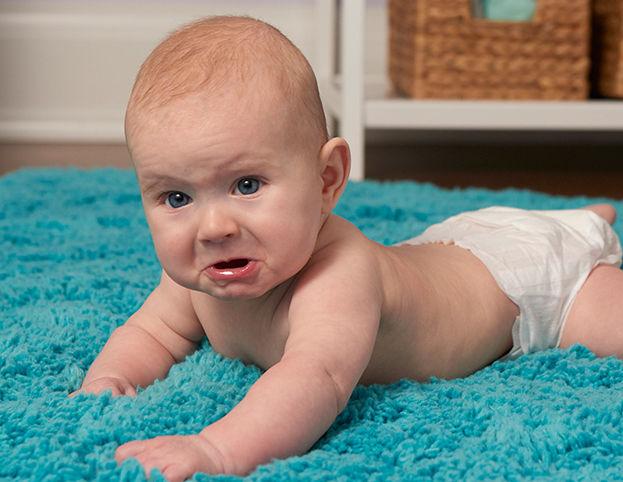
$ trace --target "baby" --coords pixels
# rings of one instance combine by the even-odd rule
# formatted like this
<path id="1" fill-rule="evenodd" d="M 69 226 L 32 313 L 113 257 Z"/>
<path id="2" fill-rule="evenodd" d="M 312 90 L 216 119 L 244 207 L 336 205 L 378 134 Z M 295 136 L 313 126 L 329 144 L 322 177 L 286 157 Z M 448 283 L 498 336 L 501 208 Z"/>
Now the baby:
<path id="1" fill-rule="evenodd" d="M 145 213 L 163 271 L 160 283 L 124 325 L 115 330 L 88 372 L 78 392 L 136 396 L 136 388 L 166 377 L 169 368 L 191 354 L 206 335 L 215 351 L 266 370 L 232 412 L 192 436 L 164 436 L 126 443 L 117 449 L 116 461 L 137 458 L 148 474 L 156 467 L 170 480 L 183 480 L 197 472 L 247 474 L 260 464 L 306 452 L 324 434 L 347 403 L 356 384 L 390 383 L 405 378 L 424 381 L 433 376 L 447 378 L 466 376 L 501 358 L 581 342 L 599 355 L 623 354 L 623 277 L 619 242 L 610 225 L 616 213 L 609 204 L 568 211 L 528 211 L 499 207 L 458 215 L 399 245 L 386 247 L 367 239 L 353 224 L 331 213 L 349 179 L 349 148 L 344 138 L 329 139 L 314 74 L 301 52 L 273 27 L 251 18 L 215 17 L 196 22 L 172 34 L 153 51 L 139 71 L 127 109 L 126 134 L 140 186 Z"/>

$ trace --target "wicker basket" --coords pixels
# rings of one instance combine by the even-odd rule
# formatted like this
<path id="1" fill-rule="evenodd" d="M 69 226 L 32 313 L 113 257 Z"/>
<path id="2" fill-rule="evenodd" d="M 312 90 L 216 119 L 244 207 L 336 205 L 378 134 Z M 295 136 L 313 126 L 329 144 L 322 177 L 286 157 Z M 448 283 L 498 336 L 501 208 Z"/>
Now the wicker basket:
<path id="1" fill-rule="evenodd" d="M 594 90 L 601 95 L 611 97 L 623 97 L 623 0 L 593 0 L 593 59 L 594 63 L 593 76 Z"/>
<path id="2" fill-rule="evenodd" d="M 392 83 L 397 93 L 420 99 L 537 99 L 560 100 L 586 99 L 589 91 L 590 0 L 538 0 L 534 18 L 528 22 L 501 22 L 472 17 L 471 0 L 389 0 L 390 41 L 389 46 L 389 72 Z"/>

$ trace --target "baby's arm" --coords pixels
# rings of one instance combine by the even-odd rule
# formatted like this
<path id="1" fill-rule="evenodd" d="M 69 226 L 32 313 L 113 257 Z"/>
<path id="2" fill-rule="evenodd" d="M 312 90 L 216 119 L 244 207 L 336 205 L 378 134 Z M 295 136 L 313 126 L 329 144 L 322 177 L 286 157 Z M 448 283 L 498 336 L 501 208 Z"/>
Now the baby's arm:
<path id="1" fill-rule="evenodd" d="M 349 252 L 327 257 L 309 266 L 296 282 L 288 313 L 290 328 L 282 359 L 263 374 L 237 406 L 221 419 L 203 429 L 199 434 L 159 436 L 151 439 L 130 441 L 116 449 L 115 458 L 119 464 L 131 457 L 139 461 L 148 476 L 155 467 L 170 481 L 184 481 L 197 472 L 247 474 L 257 466 L 276 458 L 282 458 L 306 452 L 328 428 L 345 405 L 370 360 L 378 330 L 382 299 L 379 278 L 375 265 L 366 253 Z"/>
<path id="2" fill-rule="evenodd" d="M 369 362 L 374 347 L 380 319 L 381 296 L 377 272 L 367 256 L 354 254 L 340 257 L 339 261 L 327 259 L 315 265 L 298 281 L 289 311 L 291 327 L 283 357 L 258 380 L 239 404 L 226 416 L 205 428 L 200 434 L 223 455 L 219 469 L 229 473 L 246 474 L 258 465 L 271 460 L 304 453 L 324 434 L 344 407 Z"/>
<path id="3" fill-rule="evenodd" d="M 173 364 L 182 360 L 196 349 L 204 333 L 203 329 L 191 305 L 189 291 L 176 284 L 163 272 L 160 284 L 154 289 L 140 309 L 129 318 L 126 323 L 115 330 L 89 369 L 80 389 L 74 393 L 82 392 L 99 393 L 105 390 L 112 389 L 114 395 L 126 394 L 133 395 L 137 386 L 147 386 L 155 380 L 164 378 Z"/>

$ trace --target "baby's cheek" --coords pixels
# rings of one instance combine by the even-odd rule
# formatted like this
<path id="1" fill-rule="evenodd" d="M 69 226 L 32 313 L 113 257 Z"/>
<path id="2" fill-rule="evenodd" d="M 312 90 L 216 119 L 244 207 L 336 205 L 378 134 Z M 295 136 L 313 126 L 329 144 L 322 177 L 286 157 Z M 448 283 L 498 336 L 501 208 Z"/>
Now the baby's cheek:
<path id="1" fill-rule="evenodd" d="M 174 245 L 165 238 L 152 234 L 154 246 L 158 257 L 162 265 L 167 264 L 168 259 L 173 257 L 175 249 Z"/>
<path id="2" fill-rule="evenodd" d="M 289 232 L 289 236 L 282 237 L 279 241 L 281 244 L 280 251 L 285 255 L 281 257 L 291 265 L 295 265 L 300 269 L 308 262 L 314 250 L 317 240 L 317 227 L 311 223 L 301 223 L 299 222 L 292 226 Z"/>
<path id="3" fill-rule="evenodd" d="M 184 246 L 180 241 L 172 237 L 154 237 L 154 244 L 157 256 L 163 268 L 168 273 L 178 277 L 188 268 L 188 263 L 192 263 L 192 250 Z"/>

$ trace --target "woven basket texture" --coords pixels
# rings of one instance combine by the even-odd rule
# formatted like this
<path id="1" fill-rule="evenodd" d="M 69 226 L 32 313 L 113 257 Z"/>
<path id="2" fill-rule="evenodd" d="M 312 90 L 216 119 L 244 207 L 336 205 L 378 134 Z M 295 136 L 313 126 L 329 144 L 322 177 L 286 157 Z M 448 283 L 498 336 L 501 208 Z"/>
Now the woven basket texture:
<path id="1" fill-rule="evenodd" d="M 389 0 L 390 39 L 389 44 L 389 75 L 395 91 L 399 94 L 421 99 L 525 99 L 570 100 L 587 99 L 589 91 L 591 9 L 590 0 L 538 0 L 534 17 L 530 22 L 502 22 L 473 17 L 470 0 Z"/>
<path id="2" fill-rule="evenodd" d="M 594 64 L 593 73 L 593 79 L 594 89 L 597 94 L 609 97 L 623 97 L 623 0 L 593 0 L 593 60 Z"/>

